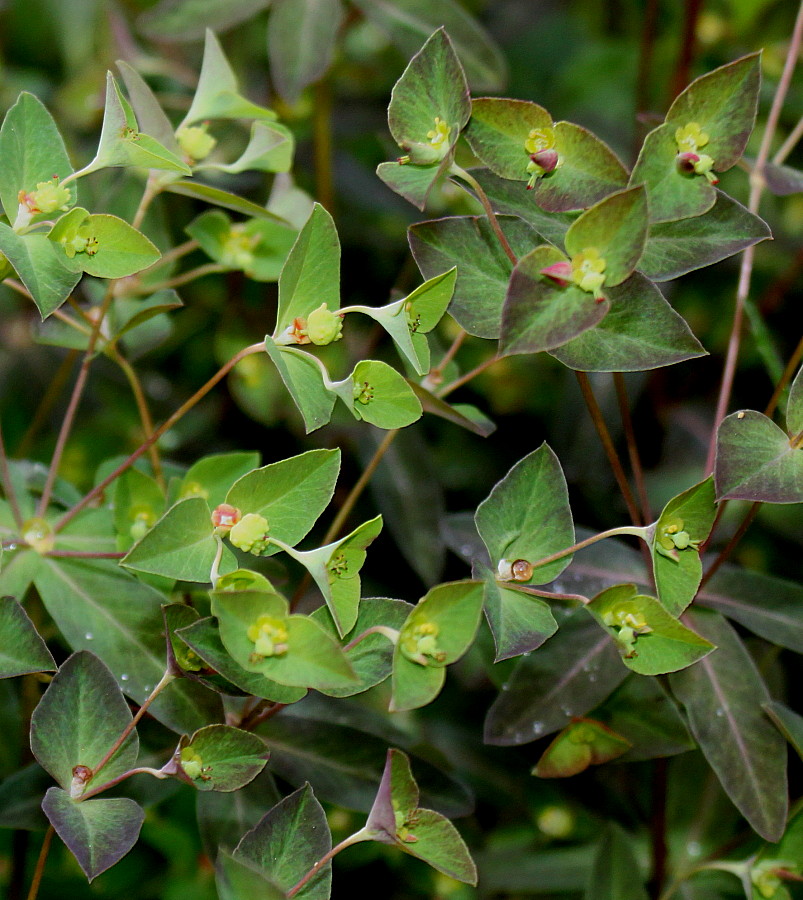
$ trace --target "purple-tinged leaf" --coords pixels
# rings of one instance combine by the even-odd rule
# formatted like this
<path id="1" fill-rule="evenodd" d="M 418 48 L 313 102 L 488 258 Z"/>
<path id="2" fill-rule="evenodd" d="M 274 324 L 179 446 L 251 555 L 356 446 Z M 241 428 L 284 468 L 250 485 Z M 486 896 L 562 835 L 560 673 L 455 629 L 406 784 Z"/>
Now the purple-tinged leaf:
<path id="1" fill-rule="evenodd" d="M 771 699 L 752 659 L 737 635 L 724 619 L 715 613 L 696 611 L 688 614 L 688 622 L 701 635 L 717 645 L 718 649 L 694 666 L 669 676 L 672 691 L 685 707 L 691 731 L 730 799 L 760 835 L 770 841 L 777 841 L 783 833 L 787 815 L 787 755 L 785 741 L 765 716 L 761 706 Z"/>
<path id="2" fill-rule="evenodd" d="M 548 603 L 540 597 L 507 587 L 497 581 L 494 572 L 486 571 L 484 610 L 493 635 L 496 648 L 495 662 L 514 657 L 536 650 L 557 631 L 558 627 Z"/>
<path id="3" fill-rule="evenodd" d="M 52 786 L 47 792 L 42 803 L 42 808 L 59 836 L 73 854 L 90 882 L 97 876 L 116 863 L 129 852 L 136 842 L 144 819 L 144 810 L 134 801 L 127 798 L 93 799 L 78 803 L 72 800 L 67 792 Z"/>
<path id="4" fill-rule="evenodd" d="M 521 660 L 488 713 L 485 725 L 485 741 L 495 745 L 515 745 L 528 743 L 562 728 L 575 716 L 583 716 L 604 700 L 626 678 L 627 672 L 609 635 L 600 631 L 598 626 L 584 610 L 578 610 L 562 623 L 557 633 L 537 652 Z"/>
<path id="5" fill-rule="evenodd" d="M 715 475 L 717 499 L 739 499 L 775 503 L 797 503 L 803 501 L 803 448 L 794 446 L 788 435 L 770 419 L 756 411 L 743 410 L 725 417 L 718 430 Z"/>
<path id="6" fill-rule="evenodd" d="M 783 704 L 775 701 L 763 704 L 764 710 L 783 736 L 791 745 L 798 755 L 803 759 L 803 717 Z"/>
<path id="7" fill-rule="evenodd" d="M 21 605 L 13 597 L 0 597 L 0 679 L 36 672 L 54 671 L 57 667 L 53 658 L 29 617 Z"/>

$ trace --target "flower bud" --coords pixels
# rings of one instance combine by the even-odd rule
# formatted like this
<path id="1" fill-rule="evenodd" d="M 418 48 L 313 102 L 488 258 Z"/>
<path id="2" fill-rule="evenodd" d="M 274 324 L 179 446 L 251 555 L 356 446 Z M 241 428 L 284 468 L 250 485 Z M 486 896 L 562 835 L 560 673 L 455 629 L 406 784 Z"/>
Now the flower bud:
<path id="1" fill-rule="evenodd" d="M 306 332 L 311 343 L 321 346 L 329 344 L 342 338 L 342 317 L 336 313 L 330 311 L 324 302 L 321 306 L 309 313 L 307 319 Z"/>
<path id="2" fill-rule="evenodd" d="M 203 160 L 209 155 L 216 145 L 216 139 L 207 133 L 207 124 L 199 126 L 184 126 L 177 131 L 176 138 L 180 148 L 190 160 L 195 162 Z"/>

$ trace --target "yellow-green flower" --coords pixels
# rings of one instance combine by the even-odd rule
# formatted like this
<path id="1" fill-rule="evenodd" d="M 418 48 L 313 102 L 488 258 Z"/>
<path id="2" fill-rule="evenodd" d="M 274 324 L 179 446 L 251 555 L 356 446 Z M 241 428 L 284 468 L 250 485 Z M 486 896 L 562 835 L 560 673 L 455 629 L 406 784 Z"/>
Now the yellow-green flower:
<path id="1" fill-rule="evenodd" d="M 288 631 L 283 620 L 264 615 L 259 617 L 255 623 L 248 628 L 247 637 L 254 645 L 254 651 L 251 655 L 251 662 L 256 663 L 267 657 L 281 656 L 288 651 Z"/>
<path id="2" fill-rule="evenodd" d="M 555 145 L 555 137 L 554 128 L 547 126 L 539 129 L 532 129 L 524 143 L 524 148 L 529 155 L 536 154 L 543 150 L 554 149 Z"/>
<path id="3" fill-rule="evenodd" d="M 327 303 L 323 304 L 311 312 L 307 317 L 306 332 L 311 343 L 321 346 L 327 345 L 342 338 L 342 330 L 343 324 L 342 317 L 336 313 L 329 311 Z"/>
<path id="4" fill-rule="evenodd" d="M 190 162 L 197 162 L 206 158 L 216 146 L 217 140 L 207 132 L 207 123 L 200 126 L 184 126 L 177 131 L 176 138 L 180 148 L 186 155 Z"/>
<path id="5" fill-rule="evenodd" d="M 250 235 L 246 233 L 244 224 L 233 224 L 228 234 L 222 241 L 222 250 L 220 260 L 223 265 L 246 271 L 254 265 L 254 250 L 260 239 L 258 234 Z"/>
<path id="6" fill-rule="evenodd" d="M 675 132 L 675 140 L 680 152 L 686 152 L 697 153 L 700 148 L 706 145 L 709 141 L 709 135 L 701 130 L 700 125 L 696 122 L 691 122 L 686 125 L 677 128 Z"/>
<path id="7" fill-rule="evenodd" d="M 31 213 L 49 213 L 67 210 L 71 198 L 69 190 L 59 184 L 56 178 L 52 180 L 38 183 L 35 190 L 29 193 L 21 191 L 19 197 L 20 203 L 28 207 Z"/>
<path id="8" fill-rule="evenodd" d="M 596 299 L 600 300 L 604 299 L 601 288 L 605 280 L 606 261 L 596 248 L 590 247 L 573 257 L 571 261 L 572 279 L 582 290 L 593 293 Z"/>
<path id="9" fill-rule="evenodd" d="M 446 653 L 438 647 L 437 637 L 440 629 L 436 623 L 430 622 L 422 622 L 409 629 L 404 629 L 400 639 L 400 646 L 405 656 L 412 661 L 425 666 L 429 665 L 433 662 L 438 663 L 443 663 L 446 657 Z"/>
<path id="10" fill-rule="evenodd" d="M 260 555 L 267 547 L 269 542 L 268 535 L 269 528 L 267 520 L 261 515 L 254 513 L 248 513 L 233 526 L 229 532 L 229 539 L 232 545 L 245 552 L 249 552 L 255 555 Z"/>
<path id="11" fill-rule="evenodd" d="M 187 776 L 194 780 L 203 777 L 203 761 L 200 755 L 190 746 L 185 746 L 181 751 L 180 756 L 182 768 Z"/>
<path id="12" fill-rule="evenodd" d="M 553 127 L 547 126 L 540 129 L 532 129 L 524 143 L 524 148 L 530 158 L 525 170 L 530 175 L 527 186 L 528 191 L 533 189 L 537 180 L 545 174 L 554 170 L 559 165 L 559 160 L 555 145 L 555 135 Z"/>
<path id="13" fill-rule="evenodd" d="M 604 624 L 617 631 L 616 639 L 626 651 L 628 657 L 634 656 L 637 636 L 650 633 L 653 629 L 649 626 L 643 613 L 632 601 L 623 601 L 615 604 L 603 613 L 602 617 Z"/>
<path id="14" fill-rule="evenodd" d="M 689 532 L 685 530 L 683 520 L 678 517 L 672 517 L 664 522 L 656 539 L 655 546 L 659 553 L 677 561 L 678 557 L 678 550 L 693 549 L 699 549 L 700 541 L 691 539 Z"/>
<path id="15" fill-rule="evenodd" d="M 444 156 L 449 145 L 448 144 L 451 128 L 447 123 L 438 116 L 436 116 L 434 122 L 434 128 L 426 133 L 432 147 L 443 151 Z"/>

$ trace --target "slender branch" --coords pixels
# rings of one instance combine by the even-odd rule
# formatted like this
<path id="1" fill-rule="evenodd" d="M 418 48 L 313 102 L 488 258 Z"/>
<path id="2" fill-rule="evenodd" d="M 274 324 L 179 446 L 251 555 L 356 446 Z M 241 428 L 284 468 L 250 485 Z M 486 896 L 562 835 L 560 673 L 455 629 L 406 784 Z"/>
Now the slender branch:
<path id="1" fill-rule="evenodd" d="M 112 289 L 108 288 L 90 335 L 86 349 L 61 426 L 45 483 L 37 508 L 37 516 L 43 517 L 48 507 L 62 457 L 88 377 L 88 372 L 94 357 L 95 347 L 101 332 L 103 322 L 113 299 Z"/>
<path id="2" fill-rule="evenodd" d="M 106 487 L 130 467 L 166 432 L 202 399 L 217 383 L 223 379 L 236 364 L 249 355 L 264 351 L 264 340 L 241 350 L 225 364 L 160 426 L 153 432 L 149 438 L 109 475 L 94 487 L 56 522 L 53 528 L 57 533 L 94 499 L 102 494 Z"/>
<path id="3" fill-rule="evenodd" d="M 686 87 L 690 80 L 690 73 L 695 51 L 695 37 L 697 22 L 702 6 L 702 0 L 685 0 L 684 7 L 684 17 L 682 31 L 680 39 L 680 50 L 671 84 L 671 100 L 676 96 Z"/>
<path id="4" fill-rule="evenodd" d="M 588 410 L 594 424 L 615 477 L 626 504 L 633 524 L 639 526 L 644 523 L 636 503 L 600 408 L 597 402 L 589 379 L 586 373 L 579 371 L 575 373 Z"/>
<path id="5" fill-rule="evenodd" d="M 106 791 L 132 776 L 138 774 L 149 774 L 158 779 L 164 779 L 169 777 L 167 773 L 151 767 L 143 766 L 130 769 L 107 782 L 87 792 L 79 798 L 82 802 Z"/>
<path id="6" fill-rule="evenodd" d="M 706 472 L 710 473 L 713 469 L 716 453 L 717 433 L 729 405 L 740 347 L 745 302 L 750 292 L 755 246 L 751 246 L 744 251 L 741 263 L 733 321 L 715 416 L 709 445 Z M 763 171 L 769 155 L 770 147 L 803 40 L 803 1 L 799 8 L 782 75 L 775 93 L 757 158 L 750 179 L 751 187 L 748 208 L 750 212 L 757 214 L 765 183 Z"/>
<path id="7" fill-rule="evenodd" d="M 370 627 L 342 647 L 344 653 L 352 649 L 371 634 L 380 634 L 387 638 L 394 646 L 397 642 L 400 634 L 398 630 L 381 625 L 376 625 Z"/>
<path id="8" fill-rule="evenodd" d="M 141 225 L 150 204 L 160 191 L 158 184 L 158 176 L 153 170 L 149 172 L 143 193 L 134 216 L 131 222 L 132 228 L 139 229 Z"/>
<path id="9" fill-rule="evenodd" d="M 775 388 L 772 396 L 764 412 L 766 416 L 771 417 L 775 410 L 782 394 L 786 386 L 792 378 L 803 358 L 803 337 L 801 337 L 786 366 Z"/>
<path id="10" fill-rule="evenodd" d="M 640 41 L 638 69 L 635 91 L 635 113 L 636 127 L 634 131 L 633 159 L 637 158 L 643 135 L 643 127 L 639 127 L 641 114 L 647 111 L 649 103 L 649 87 L 652 82 L 651 74 L 657 30 L 657 25 L 659 6 L 658 0 L 646 0 L 642 22 Z"/>
<path id="11" fill-rule="evenodd" d="M 698 590 L 702 589 L 706 583 L 710 580 L 723 563 L 727 560 L 736 546 L 744 535 L 760 509 L 761 501 L 753 503 L 742 521 L 726 545 L 720 552 L 714 561 L 703 576 Z"/>
<path id="12" fill-rule="evenodd" d="M 58 319 L 69 326 L 78 331 L 83 335 L 90 336 L 92 331 L 92 326 L 83 325 L 65 313 L 59 308 L 52 313 L 53 318 Z"/>
<path id="13" fill-rule="evenodd" d="M 772 164 L 781 166 L 803 135 L 803 115 L 797 123 L 784 142 L 772 158 Z"/>
<path id="14" fill-rule="evenodd" d="M 21 512 L 11 476 L 9 465 L 2 432 L 2 424 L 0 421 L 0 485 L 2 486 L 4 495 L 9 505 L 15 524 L 20 531 L 22 530 L 23 520 Z"/>
<path id="15" fill-rule="evenodd" d="M 151 704 L 162 691 L 177 677 L 167 670 L 140 707 L 137 712 L 98 764 L 93 767 L 92 778 L 94 779 L 111 759 L 129 736 Z M 82 796 L 82 800 L 89 796 L 94 790 Z"/>
<path id="16" fill-rule="evenodd" d="M 127 287 L 124 292 L 124 296 L 138 296 L 155 293 L 161 290 L 175 288 L 207 275 L 220 273 L 228 271 L 226 267 L 218 263 L 210 262 L 196 267 L 171 278 L 155 284 L 142 285 Z"/>
<path id="17" fill-rule="evenodd" d="M 50 825 L 45 834 L 29 891 L 27 896 L 27 900 L 36 900 L 53 836 L 55 832 L 54 826 Z"/>
<path id="18" fill-rule="evenodd" d="M 585 605 L 590 604 L 590 599 L 584 595 L 546 591 L 530 586 L 513 582 L 497 582 L 506 589 L 512 590 L 531 595 L 548 599 L 573 601 L 577 601 Z"/>
<path id="19" fill-rule="evenodd" d="M 459 377 L 439 391 L 437 395 L 441 398 L 445 397 L 472 380 L 495 363 L 499 361 L 500 357 L 495 355 L 468 372 Z"/>
<path id="20" fill-rule="evenodd" d="M 346 838 L 334 847 L 315 863 L 312 867 L 287 893 L 287 898 L 293 898 L 320 870 L 324 866 L 335 856 L 347 847 L 359 842 L 371 840 L 369 833 L 363 828 Z"/>
<path id="21" fill-rule="evenodd" d="M 250 731 L 257 727 L 260 723 L 271 718 L 282 709 L 289 705 L 284 703 L 263 701 L 258 706 L 254 707 L 249 714 L 240 721 L 239 728 Z"/>
<path id="22" fill-rule="evenodd" d="M 511 262 L 515 266 L 518 260 L 500 226 L 495 213 L 486 194 L 480 184 L 471 174 L 453 163 L 448 173 L 458 177 L 467 182 L 474 191 L 485 211 L 491 226 L 501 246 Z"/>
<path id="23" fill-rule="evenodd" d="M 642 520 L 648 522 L 653 520 L 648 497 L 644 480 L 644 475 L 629 406 L 626 384 L 622 373 L 616 372 L 613 376 L 619 408 L 627 444 L 631 467 L 641 508 Z"/>
<path id="24" fill-rule="evenodd" d="M 78 350 L 70 350 L 65 356 L 55 373 L 38 405 L 30 423 L 15 451 L 16 456 L 24 459 L 33 445 L 35 438 L 47 419 L 67 381 L 71 370 L 79 354 Z"/>
<path id="25" fill-rule="evenodd" d="M 428 383 L 434 386 L 441 384 L 443 372 L 448 365 L 452 360 L 468 336 L 468 332 L 461 328 L 456 336 L 436 367 L 432 368 L 428 374 L 425 384 Z"/>
<path id="26" fill-rule="evenodd" d="M 134 368 L 114 344 L 109 351 L 113 359 L 122 370 L 129 384 L 137 406 L 144 434 L 145 439 L 149 439 L 155 429 L 145 394 L 138 376 Z M 154 441 L 148 451 L 154 476 L 160 488 L 165 489 L 165 481 L 157 445 Z"/>
<path id="27" fill-rule="evenodd" d="M 648 538 L 648 528 L 636 526 L 619 526 L 591 536 L 564 549 L 536 561 L 528 561 L 534 570 L 538 568 L 561 559 L 607 538 L 624 535 L 637 537 L 646 542 Z M 504 581 L 504 585 L 515 589 L 519 588 L 515 582 Z M 544 595 L 553 597 L 557 594 L 545 592 Z M 573 598 L 580 597 L 580 595 L 566 595 Z"/>

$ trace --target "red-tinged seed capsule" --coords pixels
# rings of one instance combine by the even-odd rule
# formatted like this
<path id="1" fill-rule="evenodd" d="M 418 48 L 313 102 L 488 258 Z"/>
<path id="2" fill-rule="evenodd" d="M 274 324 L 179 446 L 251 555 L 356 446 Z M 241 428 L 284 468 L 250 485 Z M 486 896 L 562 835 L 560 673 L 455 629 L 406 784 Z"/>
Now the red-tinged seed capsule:
<path id="1" fill-rule="evenodd" d="M 214 527 L 222 531 L 227 531 L 241 520 L 242 514 L 238 508 L 228 504 L 224 503 L 217 506 L 213 511 L 211 515 L 211 520 Z"/>

